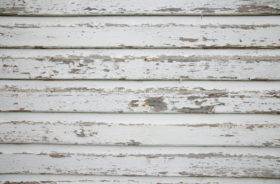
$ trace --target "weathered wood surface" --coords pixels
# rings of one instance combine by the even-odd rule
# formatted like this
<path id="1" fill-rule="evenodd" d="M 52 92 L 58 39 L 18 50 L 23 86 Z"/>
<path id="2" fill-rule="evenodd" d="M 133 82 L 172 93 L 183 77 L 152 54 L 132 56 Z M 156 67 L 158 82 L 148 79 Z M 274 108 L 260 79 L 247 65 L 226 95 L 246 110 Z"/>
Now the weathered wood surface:
<path id="1" fill-rule="evenodd" d="M 77 175 L 35 175 L 21 174 L 13 175 L 9 174 L 9 175 L 2 174 L 0 180 L 0 184 L 63 184 L 67 183 L 76 184 L 86 184 L 90 183 L 99 184 L 105 184 L 109 183 L 116 184 L 279 184 L 280 180 L 278 179 L 251 178 L 226 178 L 204 177 L 154 177 L 120 176 L 91 176 L 85 175 L 81 176 Z"/>
<path id="2" fill-rule="evenodd" d="M 173 113 L 280 113 L 280 82 L 252 82 L 188 81 L 181 82 L 175 81 L 79 81 L 32 81 L 2 80 L 0 86 L 0 111 L 33 111 L 66 112 L 124 112 L 129 113 L 134 112 L 145 113 L 158 112 Z"/>
<path id="3" fill-rule="evenodd" d="M 279 115 L 214 115 L 190 114 L 186 115 L 148 114 L 143 115 L 135 114 L 118 114 L 64 113 L 0 113 L 0 143 L 20 143 L 65 144 L 82 144 L 105 145 L 124 145 L 135 146 L 139 145 L 160 146 L 267 146 L 271 147 L 280 146 L 280 124 Z"/>
<path id="4" fill-rule="evenodd" d="M 265 49 L 259 50 L 249 50 L 229 49 L 221 50 L 209 49 L 205 50 L 191 49 L 178 50 L 176 49 L 145 49 L 141 50 L 137 49 L 81 49 L 43 50 L 21 49 L 0 49 L 0 78 L 3 79 L 110 79 L 133 80 L 280 80 L 280 54 L 278 50 L 269 50 Z"/>
<path id="5" fill-rule="evenodd" d="M 90 146 L 62 145 L 8 145 L 2 144 L 0 147 L 0 173 L 6 174 L 83 174 L 117 176 L 194 176 L 239 177 L 274 178 L 280 178 L 280 161 L 280 148 L 243 148 L 239 147 L 235 148 L 215 147 L 125 147 L 108 147 L 98 146 L 94 147 Z"/>
<path id="6" fill-rule="evenodd" d="M 280 48 L 280 24 L 279 17 L 275 16 L 265 17 L 266 16 L 250 17 L 185 17 L 124 17 L 114 17 L 109 16 L 105 17 L 0 17 L 0 47 L 5 48 Z"/>
<path id="7" fill-rule="evenodd" d="M 139 1 L 137 0 L 117 0 L 113 1 L 107 0 L 85 0 L 81 1 L 69 0 L 0 0 L 0 14 L 5 15 L 72 15 L 76 16 L 87 15 L 265 15 L 280 14 L 280 3 L 276 0 L 243 0 L 214 0 L 216 1 L 208 0 L 160 0 L 156 1 L 146 0 Z"/>

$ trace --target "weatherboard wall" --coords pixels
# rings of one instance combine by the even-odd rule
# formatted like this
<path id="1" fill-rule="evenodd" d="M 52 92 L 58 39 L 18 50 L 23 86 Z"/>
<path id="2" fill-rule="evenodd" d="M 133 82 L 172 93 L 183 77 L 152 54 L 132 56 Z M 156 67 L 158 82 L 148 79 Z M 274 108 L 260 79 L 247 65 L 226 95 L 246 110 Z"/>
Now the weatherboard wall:
<path id="1" fill-rule="evenodd" d="M 158 183 L 187 184 L 275 184 L 280 182 L 280 51 L 280 2 L 276 0 L 233 0 L 225 1 L 195 0 L 154 1 L 118 0 L 114 1 L 88 0 L 77 1 L 55 0 L 0 0 L 0 154 L 0 183 L 28 184 L 47 183 L 129 183 L 154 184 Z"/>

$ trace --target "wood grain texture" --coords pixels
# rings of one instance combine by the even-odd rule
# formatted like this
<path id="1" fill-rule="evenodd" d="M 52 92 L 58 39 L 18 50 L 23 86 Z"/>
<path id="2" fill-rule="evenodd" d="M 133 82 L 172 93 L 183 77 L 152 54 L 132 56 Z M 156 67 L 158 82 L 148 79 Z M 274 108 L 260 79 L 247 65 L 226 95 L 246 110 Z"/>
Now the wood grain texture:
<path id="1" fill-rule="evenodd" d="M 81 174 L 117 176 L 195 176 L 200 177 L 205 176 L 228 177 L 280 178 L 280 161 L 280 148 L 239 148 L 207 147 L 148 147 L 111 147 L 93 146 L 45 145 L 8 145 L 2 144 L 0 147 L 0 160 L 2 164 L 0 166 L 0 173 L 5 174 Z"/>
<path id="2" fill-rule="evenodd" d="M 280 124 L 279 115 L 213 115 L 191 114 L 186 115 L 148 114 L 143 115 L 135 114 L 102 114 L 80 113 L 0 113 L 0 143 L 28 143 L 51 144 L 81 144 L 104 145 L 116 145 L 141 146 L 145 145 L 152 146 L 259 146 L 280 147 Z"/>
<path id="3" fill-rule="evenodd" d="M 163 17 L 159 16 L 155 17 L 124 17 L 110 17 L 0 17 L 0 47 L 5 48 L 280 48 L 280 28 L 279 17 L 275 16 L 265 17 L 266 16 L 250 17 L 197 17 Z"/>
<path id="4" fill-rule="evenodd" d="M 30 175 L 26 174 L 22 175 L 23 174 L 11 175 L 3 175 L 2 173 L 0 180 L 0 184 L 63 184 L 67 183 L 76 184 L 86 184 L 90 183 L 97 184 L 106 184 L 110 183 L 115 184 L 279 184 L 280 179 L 274 179 L 252 178 L 226 178 L 204 177 L 152 177 L 118 176 L 90 176 L 82 175 L 84 176 L 78 175 Z"/>
<path id="5" fill-rule="evenodd" d="M 107 0 L 85 0 L 81 1 L 69 0 L 0 0 L 0 14 L 5 15 L 36 15 L 34 16 L 43 15 L 71 15 L 75 16 L 88 15 L 265 15 L 280 14 L 280 3 L 276 0 L 249 0 L 245 1 L 237 0 L 218 0 L 214 1 L 210 0 L 175 0 L 171 1 L 165 0 L 160 0 L 156 1 L 146 0 L 139 1 L 135 0 L 117 0 L 113 1 Z"/>
<path id="6" fill-rule="evenodd" d="M 168 113 L 280 113 L 280 82 L 216 82 L 190 81 L 186 82 L 164 81 L 81 81 L 76 82 L 70 81 L 32 81 L 2 80 L 0 86 L 0 111 L 32 111 L 65 112 L 124 112 L 129 113 L 133 112 L 144 113 L 157 113 L 161 112 Z"/>
<path id="7" fill-rule="evenodd" d="M 221 50 L 209 49 L 205 50 L 189 49 L 180 50 L 174 49 L 145 49 L 141 50 L 137 49 L 62 49 L 58 50 L 54 49 L 47 50 L 17 49 L 0 49 L 0 79 L 101 79 L 134 80 L 280 80 L 280 54 L 278 50 L 268 50 L 264 49 L 250 50 L 229 49 Z"/>

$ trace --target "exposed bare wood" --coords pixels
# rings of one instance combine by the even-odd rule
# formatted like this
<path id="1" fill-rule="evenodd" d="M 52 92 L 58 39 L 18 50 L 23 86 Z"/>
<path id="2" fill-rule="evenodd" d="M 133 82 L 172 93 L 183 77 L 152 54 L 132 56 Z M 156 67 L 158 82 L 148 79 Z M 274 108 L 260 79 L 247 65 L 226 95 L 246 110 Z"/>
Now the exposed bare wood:
<path id="1" fill-rule="evenodd" d="M 275 16 L 265 17 L 266 16 L 250 17 L 159 17 L 110 17 L 0 17 L 0 47 L 5 48 L 70 48 L 280 48 L 280 28 L 279 17 Z"/>
<path id="2" fill-rule="evenodd" d="M 100 146 L 94 147 L 89 146 L 51 145 L 5 145 L 0 145 L 0 159 L 1 163 L 0 168 L 0 173 L 5 174 L 81 174 L 119 176 L 190 176 L 241 177 L 280 178 L 280 161 L 280 148 L 234 148 L 212 147 L 190 147 L 186 148 L 180 147 L 136 147 L 104 147 Z"/>
<path id="3" fill-rule="evenodd" d="M 280 3 L 276 0 L 249 0 L 245 1 L 237 0 L 214 0 L 216 1 L 208 0 L 157 0 L 159 1 L 144 0 L 140 1 L 136 0 L 117 0 L 113 1 L 107 0 L 85 0 L 81 1 L 69 0 L 0 0 L 0 14 L 5 15 L 72 15 L 76 16 L 87 15 L 263 15 L 263 14 L 267 15 L 280 14 Z"/>
<path id="4" fill-rule="evenodd" d="M 5 79 L 99 79 L 144 80 L 280 80 L 280 54 L 278 50 L 241 50 L 237 49 L 231 50 L 211 50 L 213 49 L 201 50 L 194 49 L 190 50 L 180 50 L 174 49 L 170 50 L 152 49 L 147 50 L 131 49 L 117 49 L 109 50 L 97 49 L 91 50 L 83 49 L 76 50 L 72 49 L 62 50 L 2 49 L 0 49 L 0 78 Z"/>
<path id="5" fill-rule="evenodd" d="M 26 174 L 22 175 L 23 174 L 11 175 L 5 175 L 1 174 L 0 184 L 63 184 L 67 183 L 76 184 L 86 184 L 90 183 L 97 184 L 105 184 L 109 183 L 116 184 L 199 184 L 258 184 L 279 184 L 280 179 L 265 179 L 257 178 L 259 179 L 247 178 L 226 178 L 204 177 L 147 177 L 125 176 L 88 176 L 82 175 L 84 176 L 78 175 L 30 175 Z"/>
<path id="6" fill-rule="evenodd" d="M 177 115 L 166 115 L 147 114 L 143 115 L 135 114 L 105 114 L 77 113 L 72 114 L 66 113 L 57 113 L 53 114 L 47 113 L 0 113 L 0 143 L 36 143 L 67 144 L 123 145 L 129 145 L 170 146 L 270 146 L 280 146 L 280 121 L 278 115 L 205 115 L 199 114 Z"/>
<path id="7" fill-rule="evenodd" d="M 76 82 L 70 81 L 30 81 L 2 80 L 0 86 L 0 111 L 38 111 L 61 112 L 65 111 L 70 112 L 138 112 L 143 113 L 147 112 L 184 113 L 280 113 L 280 82 L 206 82 L 190 81 L 186 82 L 154 81 L 148 81 L 142 82 L 138 81 L 80 81 Z"/>

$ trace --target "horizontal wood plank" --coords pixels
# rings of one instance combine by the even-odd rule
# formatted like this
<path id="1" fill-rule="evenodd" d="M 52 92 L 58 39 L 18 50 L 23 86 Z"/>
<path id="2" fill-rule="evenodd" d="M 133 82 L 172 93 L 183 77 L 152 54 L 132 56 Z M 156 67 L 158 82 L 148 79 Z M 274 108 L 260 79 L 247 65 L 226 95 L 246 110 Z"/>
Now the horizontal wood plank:
<path id="1" fill-rule="evenodd" d="M 115 184 L 279 184 L 280 180 L 278 179 L 273 179 L 251 178 L 226 178 L 204 177 L 148 177 L 114 176 L 94 176 L 82 175 L 84 176 L 78 175 L 30 175 L 26 174 L 24 175 L 20 174 L 14 175 L 3 175 L 2 173 L 0 180 L 0 184 L 61 184 L 69 183 L 74 184 L 89 184 L 87 183 L 100 184 L 106 183 Z"/>
<path id="2" fill-rule="evenodd" d="M 79 174 L 119 176 L 190 176 L 241 177 L 280 178 L 280 161 L 280 152 L 279 148 L 234 148 L 212 147 L 154 147 L 116 147 L 89 146 L 49 145 L 5 145 L 0 145 L 0 160 L 2 164 L 0 166 L 0 173 L 5 174 Z"/>
<path id="3" fill-rule="evenodd" d="M 265 17 L 266 16 L 250 17 L 202 17 L 164 17 L 160 16 L 154 17 L 114 17 L 105 17 L 0 17 L 0 47 L 5 48 L 280 48 L 280 26 L 279 17 L 275 16 Z"/>
<path id="4" fill-rule="evenodd" d="M 161 112 L 170 113 L 280 113 L 280 82 L 230 82 L 186 81 L 182 82 L 172 81 L 74 81 L 32 81 L 2 80 L 0 84 L 0 111 L 24 111 L 73 112 L 124 112 L 129 113 L 133 112 L 144 113 L 157 113 Z"/>
<path id="5" fill-rule="evenodd" d="M 153 1 L 149 0 L 144 0 L 140 1 L 136 0 L 117 0 L 113 1 L 107 0 L 85 0 L 81 1 L 69 0 L 13 0 L 0 0 L 0 14 L 5 15 L 65 15 L 81 16 L 82 15 L 261 15 L 266 14 L 264 15 L 280 14 L 280 3 L 276 0 L 264 1 L 266 0 L 249 0 L 245 1 L 237 0 L 218 0 L 214 1 L 210 0 L 174 0 L 170 1 L 166 0 Z"/>
<path id="6" fill-rule="evenodd" d="M 148 114 L 143 115 L 135 114 L 118 114 L 64 113 L 0 113 L 0 143 L 31 143 L 54 144 L 81 144 L 104 145 L 124 145 L 135 146 L 139 145 L 158 146 L 259 146 L 280 147 L 280 124 L 279 115 L 214 115 L 190 114 L 186 115 Z"/>
<path id="7" fill-rule="evenodd" d="M 16 49 L 0 49 L 0 79 L 101 79 L 134 80 L 280 80 L 280 54 L 278 50 L 242 50 L 236 49 L 216 50 L 209 49 L 205 50 L 189 49 L 180 50 L 174 49 L 145 49 L 141 50 L 137 49 L 81 49 L 77 50 L 71 49 L 50 50 Z"/>

